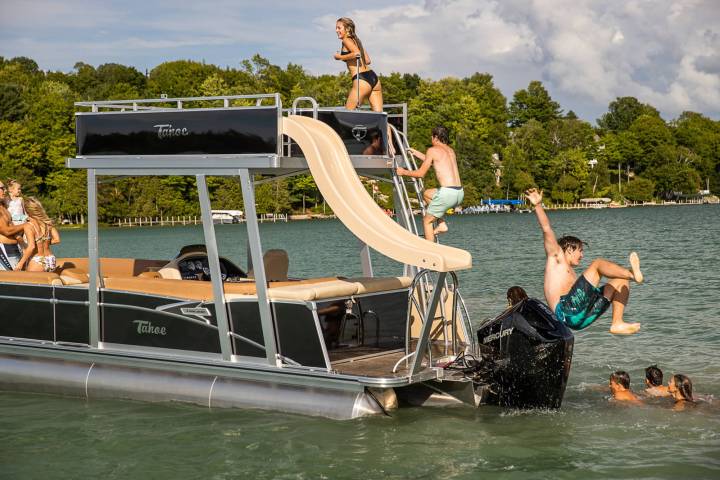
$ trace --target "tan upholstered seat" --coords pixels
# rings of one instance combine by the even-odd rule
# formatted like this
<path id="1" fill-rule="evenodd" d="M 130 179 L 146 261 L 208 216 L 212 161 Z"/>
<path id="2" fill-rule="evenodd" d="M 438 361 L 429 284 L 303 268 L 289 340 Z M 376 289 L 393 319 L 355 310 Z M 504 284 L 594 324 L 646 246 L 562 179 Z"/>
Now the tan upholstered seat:
<path id="1" fill-rule="evenodd" d="M 58 274 L 51 272 L 39 272 L 17 271 L 0 271 L 0 282 L 8 283 L 29 284 L 62 286 L 63 282 Z"/>
<path id="2" fill-rule="evenodd" d="M 196 300 L 209 300 L 213 299 L 212 283 L 203 281 L 149 278 L 142 277 L 111 277 L 105 278 L 104 283 L 106 289 L 150 294 Z M 320 295 L 335 296 L 337 289 L 333 282 L 342 282 L 333 277 L 300 281 L 274 282 L 270 283 L 270 298 L 300 300 L 314 300 Z M 253 296 L 257 295 L 255 282 L 243 282 L 239 283 L 224 283 L 224 293 L 229 298 L 236 296 Z M 357 288 L 355 284 L 344 282 L 348 284 L 342 292 L 352 288 L 353 293 Z M 297 289 L 302 290 L 303 287 L 310 287 L 309 291 L 302 293 L 293 293 Z M 272 296 L 272 292 L 277 289 L 281 292 L 276 296 Z M 290 290 L 282 290 L 287 287 Z M 319 288 L 314 285 L 321 285 Z"/>
<path id="3" fill-rule="evenodd" d="M 89 282 L 89 276 L 87 272 L 82 270 L 78 268 L 65 268 L 63 269 L 58 269 L 58 273 L 64 285 L 74 285 L 85 284 Z"/>
<path id="4" fill-rule="evenodd" d="M 409 287 L 412 281 L 411 277 L 406 277 L 359 277 L 347 279 L 346 281 L 356 283 L 358 286 L 357 294 L 363 294 L 401 289 Z"/>
<path id="5" fill-rule="evenodd" d="M 331 298 L 351 296 L 357 294 L 358 288 L 358 284 L 342 280 L 334 280 L 323 282 L 310 284 L 301 282 L 285 286 L 271 287 L 268 292 L 270 298 L 276 300 L 289 300 L 310 301 Z"/>
<path id="6" fill-rule="evenodd" d="M 167 260 L 157 260 L 126 258 L 100 258 L 100 269 L 102 277 L 117 277 L 122 276 L 129 277 L 136 276 L 143 272 L 156 270 L 167 264 Z M 69 269 L 77 269 L 86 273 L 89 272 L 88 258 L 62 258 L 57 260 L 58 268 L 62 271 Z"/>
<path id="7" fill-rule="evenodd" d="M 281 281 L 288 281 L 289 259 L 287 252 L 281 249 L 272 249 L 265 252 L 263 256 L 263 261 L 265 272 L 267 282 Z M 254 278 L 254 269 L 250 269 L 248 273 L 248 278 Z"/>

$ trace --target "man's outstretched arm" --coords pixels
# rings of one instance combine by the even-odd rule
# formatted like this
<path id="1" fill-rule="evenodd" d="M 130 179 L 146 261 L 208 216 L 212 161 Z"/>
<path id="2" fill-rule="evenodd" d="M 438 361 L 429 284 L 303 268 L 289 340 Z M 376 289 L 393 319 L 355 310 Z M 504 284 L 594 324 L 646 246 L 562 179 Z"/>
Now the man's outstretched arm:
<path id="1" fill-rule="evenodd" d="M 427 173 L 433 162 L 433 156 L 430 150 L 428 150 L 427 154 L 422 157 L 423 162 L 421 166 L 416 170 L 409 170 L 399 167 L 396 170 L 397 174 L 402 176 L 406 176 L 419 178 L 423 178 Z"/>
<path id="2" fill-rule="evenodd" d="M 542 206 L 542 192 L 534 188 L 526 191 L 527 198 L 535 208 L 537 219 L 543 233 L 544 245 L 547 256 L 555 255 L 561 250 L 551 226 L 548 218 Z"/>

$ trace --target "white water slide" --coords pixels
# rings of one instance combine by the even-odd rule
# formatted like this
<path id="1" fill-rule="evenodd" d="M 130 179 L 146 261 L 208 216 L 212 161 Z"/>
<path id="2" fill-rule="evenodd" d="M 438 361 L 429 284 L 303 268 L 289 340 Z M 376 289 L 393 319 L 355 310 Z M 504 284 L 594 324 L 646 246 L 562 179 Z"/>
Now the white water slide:
<path id="1" fill-rule="evenodd" d="M 326 124 L 308 117 L 293 115 L 283 118 L 283 133 L 293 139 L 301 148 L 316 183 L 324 198 L 336 215 L 353 234 L 370 247 L 384 255 L 402 263 L 441 272 L 454 271 L 471 268 L 472 260 L 470 253 L 464 250 L 430 242 L 409 232 L 389 217 L 374 201 L 364 188 L 345 147 L 341 138 Z"/>

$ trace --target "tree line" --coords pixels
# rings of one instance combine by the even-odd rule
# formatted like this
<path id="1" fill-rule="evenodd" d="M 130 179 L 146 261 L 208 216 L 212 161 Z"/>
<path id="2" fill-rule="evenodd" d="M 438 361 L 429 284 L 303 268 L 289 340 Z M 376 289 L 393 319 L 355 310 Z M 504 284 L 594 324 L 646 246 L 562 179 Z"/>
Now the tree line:
<path id="1" fill-rule="evenodd" d="M 655 108 L 632 97 L 620 97 L 611 102 L 595 127 L 554 101 L 540 81 L 532 81 L 508 100 L 495 85 L 490 74 L 480 72 L 466 78 L 422 79 L 416 74 L 393 73 L 381 77 L 385 103 L 409 103 L 408 137 L 415 149 L 428 147 L 432 127 L 441 123 L 449 128 L 466 192 L 465 205 L 478 204 L 482 198 L 516 198 L 533 185 L 545 190 L 548 202 L 573 203 L 585 197 L 609 197 L 615 200 L 636 202 L 692 196 L 707 186 L 716 193 L 720 184 L 720 123 L 696 112 L 684 112 L 677 118 L 666 122 Z M 78 219 L 86 213 L 86 172 L 66 169 L 64 159 L 75 156 L 74 115 L 76 101 L 175 97 L 279 93 L 285 106 L 298 96 L 311 96 L 324 106 L 343 105 L 351 82 L 348 73 L 312 75 L 292 62 L 283 68 L 258 55 L 231 69 L 187 60 L 167 61 L 146 72 L 115 63 L 94 66 L 78 62 L 71 72 L 42 71 L 34 60 L 24 57 L 0 58 L 0 178 L 21 181 L 24 194 L 38 196 L 54 218 Z M 99 185 L 99 219 L 110 222 L 119 217 L 197 215 L 199 208 L 193 177 L 135 177 L 116 180 Z M 257 212 L 323 211 L 322 198 L 312 178 L 307 175 L 260 184 L 257 188 Z M 222 177 L 208 179 L 214 209 L 242 208 L 242 196 L 238 180 Z M 385 207 L 393 207 L 388 185 L 382 185 L 378 201 Z M 425 183 L 434 186 L 432 177 Z"/>

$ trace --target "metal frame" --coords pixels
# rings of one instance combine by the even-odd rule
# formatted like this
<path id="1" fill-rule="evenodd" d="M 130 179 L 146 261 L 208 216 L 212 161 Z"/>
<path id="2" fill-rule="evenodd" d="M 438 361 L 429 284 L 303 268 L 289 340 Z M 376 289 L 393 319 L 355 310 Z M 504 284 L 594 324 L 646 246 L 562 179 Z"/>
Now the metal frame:
<path id="1" fill-rule="evenodd" d="M 279 94 L 169 98 L 138 100 L 90 102 L 77 102 L 76 106 L 89 107 L 93 113 L 117 114 L 143 111 L 148 113 L 186 108 L 184 104 L 191 102 L 223 102 L 223 106 L 210 108 L 270 108 L 262 105 L 264 100 L 272 99 L 277 110 L 278 128 L 277 152 L 265 154 L 212 155 L 193 155 L 85 156 L 68 159 L 67 165 L 72 168 L 84 168 L 88 170 L 88 253 L 90 269 L 88 296 L 91 347 L 103 348 L 99 338 L 102 279 L 99 262 L 97 210 L 97 175 L 141 176 L 150 175 L 188 175 L 196 178 L 211 276 L 222 361 L 247 363 L 232 352 L 232 341 L 237 335 L 232 332 L 220 271 L 218 252 L 206 180 L 206 176 L 239 176 L 247 219 L 249 256 L 254 268 L 260 317 L 265 346 L 265 363 L 259 357 L 251 359 L 255 365 L 266 363 L 269 367 L 288 367 L 279 356 L 274 319 L 262 256 L 262 247 L 255 205 L 254 185 L 272 180 L 254 181 L 253 175 L 260 173 L 289 176 L 301 173 L 307 168 L 304 158 L 284 157 L 282 126 L 284 112 L 293 113 L 312 111 L 314 119 L 320 110 L 342 110 L 343 108 L 319 108 L 316 101 L 309 97 L 300 97 L 293 102 L 292 108 L 283 110 Z M 424 313 L 423 331 L 417 347 L 409 381 L 413 378 L 428 377 L 423 374 L 419 375 L 423 353 L 427 346 L 433 314 L 439 302 L 447 274 L 441 274 L 428 301 L 429 307 Z M 352 156 L 353 162 L 358 170 L 387 170 L 391 167 L 386 156 Z M 407 133 L 407 104 L 386 105 L 387 109 L 401 109 L 401 113 L 377 112 L 391 118 L 402 118 L 402 134 L 393 126 L 390 135 L 403 146 Z M 369 248 L 361 243 L 361 259 L 364 276 L 374 276 Z M 232 100 L 254 100 L 256 106 L 230 107 Z M 311 305 L 318 335 L 322 332 L 313 301 Z M 331 366 L 327 349 L 323 344 L 323 352 L 326 362 L 326 371 L 330 374 Z M 411 217 L 400 220 L 406 228 L 412 228 L 415 220 Z M 312 108 L 297 108 L 301 101 L 311 102 Z M 402 159 L 407 165 L 408 159 L 402 151 Z M 175 107 L 156 105 L 175 103 Z M 406 190 L 403 199 L 408 204 Z M 396 190 L 398 181 L 394 178 Z M 380 385 L 387 380 L 379 380 Z M 87 114 L 79 111 L 77 115 Z"/>
<path id="2" fill-rule="evenodd" d="M 269 299 L 267 281 L 264 266 L 262 248 L 256 211 L 253 179 L 248 169 L 237 170 L 240 176 L 248 235 L 248 241 L 256 286 L 256 290 L 266 353 L 267 364 L 279 366 L 278 352 L 276 343 L 275 330 Z"/>
<path id="3" fill-rule="evenodd" d="M 220 267 L 218 250 L 212 217 L 210 200 L 205 175 L 196 175 L 196 181 L 199 195 L 199 199 L 208 261 L 211 275 L 211 279 L 220 346 L 222 356 L 224 360 L 231 360 L 232 350 L 229 333 L 230 331 Z"/>

